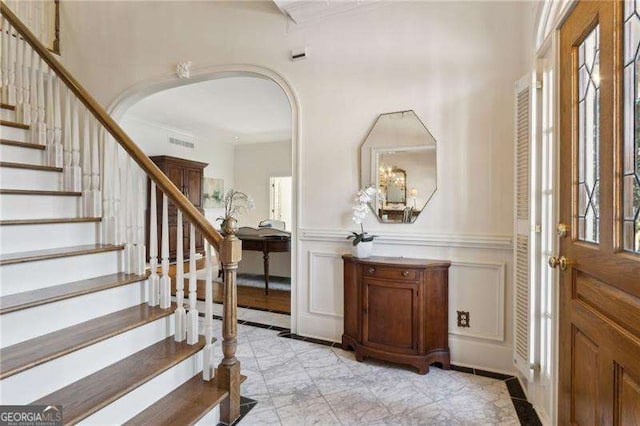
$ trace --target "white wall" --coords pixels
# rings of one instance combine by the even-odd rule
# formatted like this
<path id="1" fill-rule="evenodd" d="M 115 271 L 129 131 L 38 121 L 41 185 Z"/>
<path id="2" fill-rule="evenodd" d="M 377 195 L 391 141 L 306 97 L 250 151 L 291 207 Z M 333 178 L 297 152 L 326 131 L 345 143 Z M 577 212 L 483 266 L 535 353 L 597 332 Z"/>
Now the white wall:
<path id="1" fill-rule="evenodd" d="M 292 166 L 291 141 L 281 141 L 277 142 L 235 145 L 234 173 L 235 189 L 246 193 L 254 198 L 255 208 L 237 217 L 239 226 L 257 227 L 260 221 L 269 219 L 270 198 L 269 177 L 274 176 L 292 176 Z M 291 257 L 289 253 L 271 253 L 270 258 L 270 275 L 291 277 Z M 239 272 L 262 273 L 263 269 L 262 253 L 243 251 L 243 260 L 239 267 Z"/>
<path id="2" fill-rule="evenodd" d="M 358 184 L 358 148 L 379 113 L 413 109 L 438 141 L 438 191 L 414 225 L 380 224 L 372 217 L 366 224 L 367 230 L 386 237 L 377 244 L 375 253 L 451 259 L 456 262 L 451 275 L 450 311 L 463 308 L 471 312 L 471 328 L 464 333 L 451 324 L 452 361 L 500 370 L 511 370 L 511 249 L 513 189 L 513 82 L 530 68 L 532 5 L 525 2 L 394 2 L 353 14 L 347 13 L 296 27 L 269 2 L 95 2 L 65 2 L 61 14 L 63 59 L 73 73 L 105 105 L 137 83 L 170 76 L 179 61 L 193 60 L 193 73 L 221 64 L 256 64 L 276 71 L 290 83 L 299 97 L 301 134 L 299 145 L 300 190 L 298 236 L 297 309 L 293 323 L 299 333 L 337 340 L 342 333 L 341 254 L 350 250 L 343 236 L 354 227 L 350 222 L 350 203 Z M 290 49 L 307 45 L 310 58 L 295 63 L 288 60 Z"/>
<path id="3" fill-rule="evenodd" d="M 142 149 L 148 156 L 159 155 L 165 155 L 208 163 L 209 164 L 204 170 L 204 176 L 224 179 L 225 189 L 234 186 L 234 147 L 231 143 L 221 142 L 216 138 L 210 139 L 205 135 L 198 135 L 189 131 L 165 126 L 159 123 L 126 115 L 120 124 L 123 128 Z M 173 137 L 195 143 L 195 150 L 169 143 L 169 137 Z M 205 216 L 213 223 L 217 217 L 223 215 L 223 209 L 205 209 Z"/>

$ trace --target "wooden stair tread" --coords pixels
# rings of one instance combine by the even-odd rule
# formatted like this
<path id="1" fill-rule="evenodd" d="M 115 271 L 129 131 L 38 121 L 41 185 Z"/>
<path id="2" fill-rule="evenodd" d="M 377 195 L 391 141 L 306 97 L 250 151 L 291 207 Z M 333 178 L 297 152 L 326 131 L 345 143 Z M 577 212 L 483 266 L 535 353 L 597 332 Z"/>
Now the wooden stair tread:
<path id="1" fill-rule="evenodd" d="M 26 262 L 43 260 L 67 257 L 98 253 L 121 250 L 125 247 L 122 245 L 92 244 L 87 245 L 83 245 L 67 247 L 31 251 L 0 254 L 0 266 Z"/>
<path id="2" fill-rule="evenodd" d="M 41 145 L 32 143 L 18 141 L 6 139 L 0 139 L 0 145 L 4 145 L 21 147 L 25 148 L 41 150 L 45 150 L 46 149 L 45 145 Z"/>
<path id="3" fill-rule="evenodd" d="M 83 194 L 78 191 L 66 191 L 44 190 L 35 190 L 13 189 L 0 189 L 0 194 L 11 195 L 33 195 L 56 196 L 80 196 Z"/>
<path id="4" fill-rule="evenodd" d="M 0 108 L 8 110 L 15 111 L 15 106 L 13 105 L 8 104 L 4 103 L 0 103 Z"/>
<path id="5" fill-rule="evenodd" d="M 151 307 L 144 303 L 103 316 L 41 336 L 0 349 L 0 380 L 91 345 L 161 318 L 171 315 L 175 308 L 175 304 L 169 309 L 162 309 L 158 307 Z"/>
<path id="6" fill-rule="evenodd" d="M 99 217 L 83 217 L 79 218 L 56 218 L 34 219 L 22 219 L 0 220 L 0 226 L 19 225 L 27 225 L 50 224 L 77 223 L 94 222 L 99 222 L 103 219 Z"/>
<path id="7" fill-rule="evenodd" d="M 189 380 L 153 404 L 125 423 L 129 426 L 138 425 L 170 426 L 175 425 L 191 425 L 196 423 L 212 409 L 228 396 L 228 391 L 218 388 L 216 378 L 208 382 L 202 379 L 202 373 L 198 373 Z M 247 376 L 241 376 L 241 383 L 245 381 Z"/>
<path id="8" fill-rule="evenodd" d="M 88 279 L 47 287 L 25 292 L 0 297 L 0 315 L 66 299 L 121 286 L 136 282 L 147 280 L 148 274 L 140 276 L 134 274 L 116 273 Z"/>
<path id="9" fill-rule="evenodd" d="M 26 124 L 10 121 L 4 120 L 0 120 L 0 125 L 28 130 L 30 129 L 30 126 Z"/>
<path id="10" fill-rule="evenodd" d="M 155 377 L 201 350 L 204 346 L 206 340 L 201 336 L 197 344 L 189 345 L 185 342 L 177 342 L 171 336 L 82 379 L 58 390 L 32 403 L 39 405 L 62 405 L 64 416 L 64 424 L 74 424 L 84 419 L 130 392 Z"/>
<path id="11" fill-rule="evenodd" d="M 10 162 L 0 161 L 0 168 L 10 168 L 21 169 L 43 171 L 60 172 L 64 171 L 62 167 L 58 167 L 38 165 L 22 163 L 18 163 Z"/>

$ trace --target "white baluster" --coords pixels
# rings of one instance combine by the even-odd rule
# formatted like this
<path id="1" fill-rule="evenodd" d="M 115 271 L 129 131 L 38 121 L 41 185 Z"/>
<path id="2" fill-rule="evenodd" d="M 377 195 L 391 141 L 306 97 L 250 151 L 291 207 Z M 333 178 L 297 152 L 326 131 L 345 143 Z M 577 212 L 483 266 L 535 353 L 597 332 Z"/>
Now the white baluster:
<path id="1" fill-rule="evenodd" d="M 143 275 L 145 271 L 146 250 L 144 238 L 144 208 L 143 204 L 144 196 L 144 188 L 146 179 L 146 175 L 139 169 L 136 174 L 137 189 L 136 200 L 136 218 L 135 225 L 136 243 L 135 247 L 136 251 L 135 265 L 136 269 L 135 273 L 138 275 Z"/>
<path id="2" fill-rule="evenodd" d="M 30 78 L 30 69 L 35 66 L 34 61 L 36 56 L 28 43 L 24 40 L 23 45 L 23 75 L 22 80 L 23 90 L 22 113 L 21 123 L 30 124 L 32 120 L 31 117 L 31 102 L 30 89 L 31 85 Z"/>
<path id="3" fill-rule="evenodd" d="M 53 86 L 53 80 L 52 73 L 48 73 L 46 83 L 46 94 L 45 98 L 46 106 L 45 110 L 46 114 L 45 122 L 47 131 L 46 136 L 46 144 L 47 160 L 47 164 L 49 164 L 49 152 L 51 152 L 53 148 L 55 134 L 54 136 L 55 131 L 54 126 L 54 114 L 53 107 L 54 103 Z"/>
<path id="4" fill-rule="evenodd" d="M 132 195 L 133 190 L 132 187 L 133 185 L 131 173 L 131 159 L 127 156 L 125 160 L 125 176 L 122 188 L 124 217 L 125 227 L 125 248 L 124 252 L 125 264 L 125 269 L 126 273 L 130 274 L 134 273 L 133 257 L 133 242 L 134 240 L 132 214 L 135 209 L 135 202 Z"/>
<path id="5" fill-rule="evenodd" d="M 7 54 L 8 64 L 7 91 L 7 103 L 11 105 L 15 105 L 16 101 L 16 88 L 15 84 L 16 72 L 15 64 L 16 58 L 17 37 L 14 37 L 14 32 L 12 28 L 8 27 Z"/>
<path id="6" fill-rule="evenodd" d="M 47 67 L 44 62 L 40 58 L 39 65 L 37 87 L 37 123 L 36 128 L 30 131 L 35 132 L 35 143 L 42 145 L 46 145 L 45 106 L 45 97 L 44 78 Z M 79 166 L 79 156 L 78 158 L 78 168 Z M 79 144 L 78 146 L 78 154 L 79 152 Z"/>
<path id="7" fill-rule="evenodd" d="M 112 165 L 113 184 L 112 182 L 113 196 L 113 232 L 114 244 L 121 244 L 123 241 L 122 222 L 121 217 L 121 179 L 119 158 L 118 151 L 118 145 L 114 141 Z"/>
<path id="8" fill-rule="evenodd" d="M 212 263 L 211 252 L 212 248 L 208 241 L 205 240 L 205 253 L 206 269 L 205 292 L 205 308 L 204 333 L 206 342 L 203 351 L 203 379 L 207 381 L 213 379 L 213 346 L 212 342 L 213 338 L 213 301 L 212 278 Z"/>
<path id="9" fill-rule="evenodd" d="M 81 170 L 79 166 L 80 154 L 79 150 L 80 144 L 78 109 L 77 101 L 68 88 L 66 92 L 65 113 L 65 131 L 63 136 L 65 145 L 64 183 L 65 190 L 70 191 L 81 191 Z"/>
<path id="10" fill-rule="evenodd" d="M 149 292 L 149 306 L 157 306 L 159 303 L 160 290 L 159 289 L 159 277 L 157 273 L 158 265 L 158 261 L 157 257 L 158 253 L 157 222 L 157 211 L 156 188 L 156 184 L 152 180 L 150 187 L 150 205 L 149 209 L 150 213 L 150 221 L 149 225 L 150 239 L 149 243 L 150 261 Z"/>
<path id="11" fill-rule="evenodd" d="M 55 75 L 50 74 L 53 90 L 53 105 L 51 109 L 53 110 L 53 141 L 51 146 L 47 148 L 46 152 L 48 165 L 56 167 L 62 167 L 63 165 L 64 152 L 62 142 L 62 121 L 61 114 L 62 106 L 60 92 L 60 80 Z"/>
<path id="12" fill-rule="evenodd" d="M 31 65 L 29 69 L 29 77 L 28 82 L 30 88 L 29 91 L 29 102 L 30 110 L 29 114 L 31 129 L 31 142 L 37 144 L 38 140 L 36 128 L 37 128 L 38 111 L 37 100 L 37 78 L 39 58 L 35 50 L 32 50 L 31 59 Z"/>
<path id="13" fill-rule="evenodd" d="M 16 122 L 23 122 L 23 112 L 24 88 L 23 77 L 25 65 L 24 50 L 24 45 L 26 44 L 20 36 L 16 35 L 15 41 L 16 45 L 15 72 L 15 84 L 16 98 L 15 102 Z"/>
<path id="14" fill-rule="evenodd" d="M 10 36 L 10 28 L 7 21 L 3 16 L 2 21 L 1 48 L 0 61 L 0 76 L 1 86 L 0 97 L 2 102 L 8 102 L 7 95 L 8 79 L 9 73 L 8 68 L 9 64 L 8 59 L 9 46 L 8 44 Z"/>
<path id="15" fill-rule="evenodd" d="M 82 134 L 82 213 L 84 217 L 92 217 L 91 206 L 91 156 L 89 120 L 89 111 L 84 108 L 84 114 Z"/>
<path id="16" fill-rule="evenodd" d="M 101 223 L 102 225 L 102 237 L 101 242 L 107 244 L 115 244 L 115 239 L 113 233 L 113 223 L 112 182 L 113 172 L 109 161 L 111 158 L 112 140 L 110 135 L 102 127 L 101 134 L 103 150 L 103 178 L 102 201 L 102 209 L 103 215 Z"/>
<path id="17" fill-rule="evenodd" d="M 182 212 L 178 208 L 177 212 L 176 253 L 176 298 L 177 308 L 175 312 L 175 340 L 179 342 L 185 340 L 186 334 L 186 311 L 184 307 L 184 266 L 183 243 L 183 225 Z M 189 272 L 195 274 L 194 270 Z"/>
<path id="18" fill-rule="evenodd" d="M 160 280 L 160 308 L 167 309 L 171 306 L 171 281 L 169 275 L 169 239 L 168 216 L 168 198 L 166 194 L 163 194 L 163 200 L 162 209 L 163 209 L 162 224 L 162 276 Z"/>
<path id="19" fill-rule="evenodd" d="M 190 240 L 189 263 L 189 310 L 187 314 L 187 322 L 186 327 L 187 343 L 191 345 L 198 343 L 198 323 L 197 298 L 196 264 L 195 235 L 195 228 L 192 223 L 190 226 Z"/>
<path id="20" fill-rule="evenodd" d="M 102 217 L 101 201 L 100 178 L 100 142 L 98 130 L 99 123 L 92 119 L 91 146 L 91 177 L 90 181 L 91 197 L 91 211 L 92 217 Z"/>

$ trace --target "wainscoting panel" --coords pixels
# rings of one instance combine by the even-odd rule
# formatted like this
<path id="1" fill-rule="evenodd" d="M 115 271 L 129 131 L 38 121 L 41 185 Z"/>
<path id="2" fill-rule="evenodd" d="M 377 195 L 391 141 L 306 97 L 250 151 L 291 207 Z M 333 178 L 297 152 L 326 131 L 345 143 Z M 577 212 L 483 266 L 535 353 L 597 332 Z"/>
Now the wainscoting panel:
<path id="1" fill-rule="evenodd" d="M 489 236 L 453 237 L 457 244 L 448 244 L 446 236 L 431 239 L 426 243 L 419 241 L 399 241 L 405 238 L 389 236 L 375 241 L 374 256 L 400 256 L 425 259 L 447 259 L 452 261 L 449 284 L 450 344 L 452 363 L 495 371 L 513 372 L 512 354 L 512 285 L 510 277 L 512 254 L 510 238 Z M 297 275 L 297 308 L 294 332 L 301 335 L 340 343 L 343 330 L 343 264 L 341 256 L 351 251 L 351 245 L 343 238 L 349 233 L 306 231 L 301 229 L 298 250 L 300 262 Z M 470 315 L 470 328 L 457 327 L 456 310 L 468 311 Z"/>
<path id="2" fill-rule="evenodd" d="M 340 254 L 309 251 L 309 292 L 308 313 L 343 318 L 343 262 Z"/>
<path id="3" fill-rule="evenodd" d="M 474 337 L 502 342 L 504 338 L 505 263 L 501 263 L 461 262 L 452 262 L 449 275 L 449 334 Z M 469 327 L 459 327 L 457 323 L 457 311 L 464 311 L 469 313 Z"/>

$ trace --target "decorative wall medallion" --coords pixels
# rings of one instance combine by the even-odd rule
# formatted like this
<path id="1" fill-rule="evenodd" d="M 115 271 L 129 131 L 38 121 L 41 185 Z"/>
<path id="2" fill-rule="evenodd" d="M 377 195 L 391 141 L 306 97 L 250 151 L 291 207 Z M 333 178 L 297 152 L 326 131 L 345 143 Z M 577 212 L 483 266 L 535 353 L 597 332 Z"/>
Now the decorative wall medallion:
<path id="1" fill-rule="evenodd" d="M 459 327 L 466 328 L 470 327 L 470 313 L 467 311 L 457 311 L 457 326 Z"/>
<path id="2" fill-rule="evenodd" d="M 185 61 L 187 62 L 182 62 L 177 64 L 176 71 L 178 78 L 185 79 L 189 79 L 190 77 L 190 68 L 193 62 L 189 61 Z"/>

